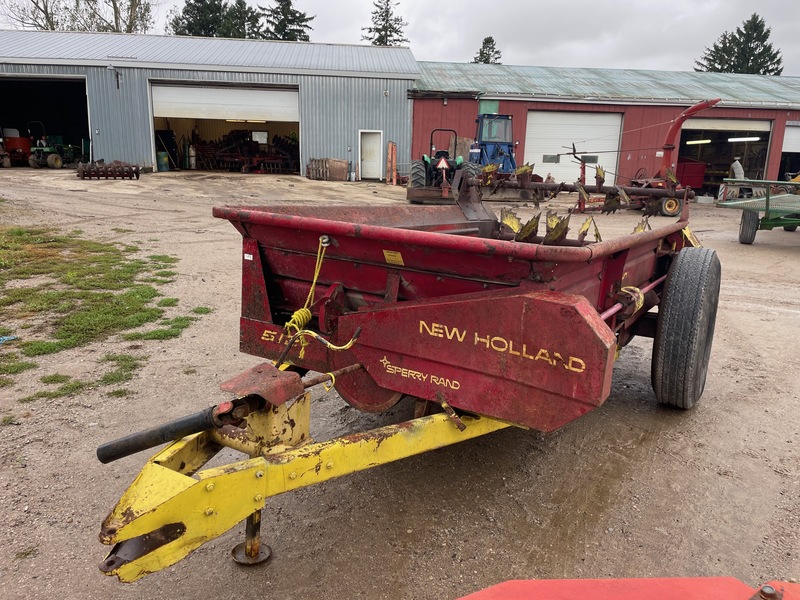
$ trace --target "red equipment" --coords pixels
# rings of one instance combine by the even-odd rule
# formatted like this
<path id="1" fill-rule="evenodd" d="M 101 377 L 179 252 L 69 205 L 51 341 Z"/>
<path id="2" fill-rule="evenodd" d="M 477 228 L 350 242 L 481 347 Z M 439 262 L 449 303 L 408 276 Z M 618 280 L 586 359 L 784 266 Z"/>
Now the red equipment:
<path id="1" fill-rule="evenodd" d="M 212 214 L 230 220 L 243 236 L 243 300 L 240 341 L 243 352 L 271 359 L 287 360 L 300 368 L 328 372 L 359 362 L 364 368 L 336 379 L 336 389 L 347 402 L 364 411 L 385 411 L 406 395 L 549 432 L 600 405 L 609 396 L 615 353 L 635 335 L 656 337 L 653 365 L 653 385 L 660 402 L 688 408 L 699 398 L 703 388 L 717 304 L 720 265 L 712 251 L 682 248 L 695 245 L 687 229 L 688 209 L 677 223 L 596 244 L 565 240 L 563 245 L 547 245 L 537 236 L 524 243 L 503 239 L 498 220 L 480 204 L 477 179 L 464 180 L 459 173 L 453 184 L 459 191 L 458 204 L 442 206 L 342 207 L 216 207 Z M 312 292 L 310 329 L 340 347 L 360 333 L 357 343 L 347 350 L 334 351 L 313 341 L 300 347 L 284 328 Z M 707 334 L 696 340 L 677 331 L 677 323 L 693 321 Z M 665 276 L 679 267 L 691 283 L 675 283 L 665 299 Z M 647 312 L 661 302 L 659 315 Z"/>
<path id="2" fill-rule="evenodd" d="M 461 600 L 525 600 L 543 598 L 550 600 L 719 600 L 800 600 L 800 585 L 779 581 L 771 581 L 755 589 L 734 578 L 726 577 L 710 577 L 706 578 L 604 579 L 509 581 L 466 596 Z"/>

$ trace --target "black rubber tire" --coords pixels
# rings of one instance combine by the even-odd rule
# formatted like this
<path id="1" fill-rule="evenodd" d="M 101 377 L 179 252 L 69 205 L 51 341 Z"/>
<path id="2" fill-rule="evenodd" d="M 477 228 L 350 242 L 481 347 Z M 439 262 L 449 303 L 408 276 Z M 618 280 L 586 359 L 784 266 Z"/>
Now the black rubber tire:
<path id="1" fill-rule="evenodd" d="M 701 397 L 705 384 L 717 313 L 721 275 L 721 265 L 714 250 L 703 248 L 684 248 L 676 257 L 670 267 L 659 306 L 656 336 L 654 340 L 651 370 L 652 386 L 659 403 L 683 409 L 690 409 Z"/>
<path id="2" fill-rule="evenodd" d="M 683 198 L 672 198 L 666 197 L 661 200 L 660 207 L 660 215 L 668 217 L 674 217 L 680 215 L 683 208 Z"/>
<path id="3" fill-rule="evenodd" d="M 754 242 L 759 226 L 760 219 L 758 212 L 743 209 L 740 223 L 739 238 L 739 242 L 742 244 L 751 244 Z"/>
<path id="4" fill-rule="evenodd" d="M 791 225 L 789 226 L 785 226 L 783 227 L 784 231 L 791 232 L 795 232 L 798 228 L 798 226 L 796 225 Z"/>
<path id="5" fill-rule="evenodd" d="M 427 164 L 422 160 L 412 160 L 409 181 L 409 186 L 413 188 L 422 188 L 426 187 L 427 173 Z"/>
<path id="6" fill-rule="evenodd" d="M 12 165 L 11 160 L 8 156 L 4 156 L 2 160 L 2 167 L 5 168 L 11 168 Z"/>
<path id="7" fill-rule="evenodd" d="M 34 156 L 30 156 L 28 160 L 29 166 L 33 168 L 40 168 L 40 166 L 38 162 Z"/>
<path id="8" fill-rule="evenodd" d="M 475 163 L 470 162 L 466 162 L 461 164 L 461 169 L 463 172 L 463 176 L 468 177 L 474 178 L 479 176 L 482 171 L 482 167 Z"/>

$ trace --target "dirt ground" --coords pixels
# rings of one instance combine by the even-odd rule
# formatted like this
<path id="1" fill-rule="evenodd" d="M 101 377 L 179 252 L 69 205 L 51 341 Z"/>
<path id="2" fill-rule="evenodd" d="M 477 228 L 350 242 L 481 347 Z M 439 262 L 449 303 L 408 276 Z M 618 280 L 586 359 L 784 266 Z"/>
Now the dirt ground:
<path id="1" fill-rule="evenodd" d="M 0 223 L 22 225 L 53 225 L 95 240 L 137 243 L 144 253 L 179 256 L 178 279 L 160 290 L 185 305 L 214 308 L 175 340 L 146 342 L 147 362 L 130 385 L 136 394 L 122 399 L 110 398 L 101 390 L 23 405 L 16 400 L 40 389 L 39 376 L 52 372 L 92 374 L 105 353 L 126 351 L 127 344 L 118 337 L 83 348 L 38 358 L 41 368 L 15 377 L 17 386 L 0 389 L 0 413 L 17 415 L 21 424 L 0 427 L 0 585 L 7 599 L 60 598 L 455 598 L 507 579 L 540 578 L 734 576 L 751 585 L 774 578 L 800 578 L 800 232 L 759 232 L 752 247 L 737 242 L 739 212 L 693 204 L 691 222 L 702 243 L 718 251 L 723 270 L 720 308 L 705 395 L 693 411 L 679 412 L 657 406 L 650 384 L 651 339 L 637 339 L 624 350 L 616 367 L 611 395 L 603 407 L 550 435 L 513 429 L 271 499 L 264 514 L 265 537 L 275 553 L 267 564 L 245 570 L 229 560 L 230 549 L 243 539 L 243 524 L 205 545 L 179 564 L 130 585 L 102 575 L 97 568 L 107 549 L 96 540 L 100 523 L 144 463 L 144 454 L 102 466 L 94 456 L 98 444 L 225 400 L 217 385 L 260 360 L 238 353 L 238 319 L 240 303 L 240 236 L 228 222 L 211 217 L 211 207 L 218 204 L 404 202 L 404 190 L 378 184 L 309 182 L 300 178 L 233 174 L 167 173 L 146 175 L 139 181 L 79 181 L 68 171 L 0 170 Z M 320 397 L 312 411 L 312 434 L 318 441 L 410 417 L 411 407 L 403 404 L 380 417 L 356 412 L 331 392 Z M 639 216 L 630 213 L 597 219 L 604 234 L 629 232 Z"/>

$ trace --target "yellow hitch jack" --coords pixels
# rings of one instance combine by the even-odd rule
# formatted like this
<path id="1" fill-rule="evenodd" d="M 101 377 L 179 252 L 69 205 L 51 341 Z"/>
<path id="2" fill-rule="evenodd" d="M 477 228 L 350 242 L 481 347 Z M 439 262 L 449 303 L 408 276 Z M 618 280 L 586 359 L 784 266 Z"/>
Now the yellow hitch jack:
<path id="1" fill-rule="evenodd" d="M 439 413 L 319 443 L 312 442 L 309 436 L 310 396 L 307 392 L 290 401 L 266 402 L 260 397 L 252 395 L 215 407 L 218 424 L 172 443 L 151 458 L 102 524 L 99 541 L 113 547 L 100 566 L 101 571 L 126 583 L 173 565 L 201 545 L 246 520 L 246 539 L 233 550 L 233 559 L 242 564 L 256 564 L 269 558 L 270 548 L 260 544 L 260 521 L 266 498 L 324 481 L 481 436 L 511 426 L 504 422 L 484 417 Z M 218 467 L 201 468 L 225 446 L 246 453 L 250 458 Z M 118 458 L 112 443 L 101 447 L 107 460 Z M 152 447 L 154 430 L 150 430 L 148 442 Z M 136 450 L 129 443 L 124 456 Z M 232 415 L 233 422 L 226 422 L 226 415 Z"/>

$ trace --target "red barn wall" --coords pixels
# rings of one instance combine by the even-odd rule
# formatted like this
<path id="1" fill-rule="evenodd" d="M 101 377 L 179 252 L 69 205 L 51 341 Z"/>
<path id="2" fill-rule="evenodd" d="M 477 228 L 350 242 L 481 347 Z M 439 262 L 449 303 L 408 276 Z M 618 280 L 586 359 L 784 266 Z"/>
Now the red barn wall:
<path id="1" fill-rule="evenodd" d="M 626 183 L 643 167 L 648 176 L 653 176 L 660 168 L 661 158 L 656 156 L 656 152 L 661 151 L 665 136 L 672 121 L 687 107 L 677 106 L 580 104 L 561 102 L 544 102 L 501 100 L 499 113 L 512 115 L 514 124 L 514 136 L 518 143 L 516 155 L 520 161 L 525 153 L 525 134 L 528 110 L 543 110 L 589 112 L 614 112 L 623 114 L 623 120 L 620 152 L 617 164 L 604 164 L 605 169 L 616 171 L 620 183 Z M 462 137 L 474 137 L 478 103 L 476 99 L 448 98 L 446 105 L 442 98 L 414 99 L 412 141 L 412 159 L 416 159 L 429 152 L 431 130 L 437 128 L 455 129 Z M 778 179 L 783 139 L 787 120 L 794 121 L 800 120 L 800 111 L 790 111 L 774 109 L 725 108 L 712 108 L 696 115 L 705 118 L 728 118 L 769 120 L 773 122 L 766 172 L 767 179 Z M 676 150 L 672 161 L 678 160 Z M 677 148 L 681 139 L 674 141 Z M 595 150 L 587 147 L 586 151 Z"/>

